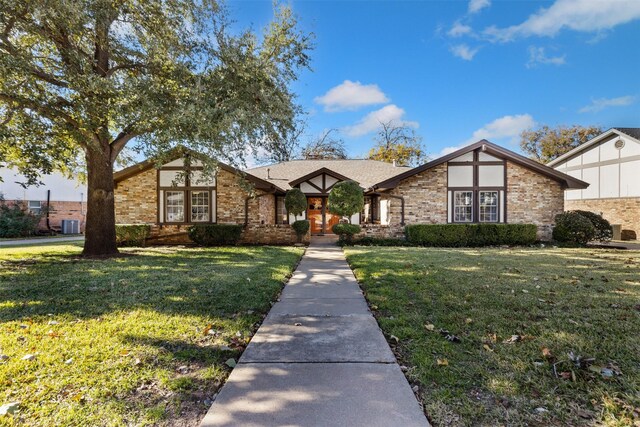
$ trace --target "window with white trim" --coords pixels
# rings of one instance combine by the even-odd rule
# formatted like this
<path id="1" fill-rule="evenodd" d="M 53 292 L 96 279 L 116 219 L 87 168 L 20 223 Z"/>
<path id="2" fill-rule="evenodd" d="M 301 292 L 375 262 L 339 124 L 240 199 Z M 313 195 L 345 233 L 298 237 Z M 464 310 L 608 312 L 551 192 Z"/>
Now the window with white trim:
<path id="1" fill-rule="evenodd" d="M 36 215 L 40 215 L 42 212 L 42 202 L 40 201 L 28 201 L 28 211 L 33 214 Z"/>
<path id="2" fill-rule="evenodd" d="M 479 191 L 479 222 L 498 222 L 498 191 Z"/>
<path id="3" fill-rule="evenodd" d="M 453 222 L 473 222 L 473 191 L 454 191 L 454 213 Z"/>
<path id="4" fill-rule="evenodd" d="M 191 201 L 191 222 L 209 222 L 209 191 L 190 191 Z"/>
<path id="5" fill-rule="evenodd" d="M 184 212 L 185 208 L 184 191 L 166 191 L 166 203 L 165 222 L 184 222 Z"/>

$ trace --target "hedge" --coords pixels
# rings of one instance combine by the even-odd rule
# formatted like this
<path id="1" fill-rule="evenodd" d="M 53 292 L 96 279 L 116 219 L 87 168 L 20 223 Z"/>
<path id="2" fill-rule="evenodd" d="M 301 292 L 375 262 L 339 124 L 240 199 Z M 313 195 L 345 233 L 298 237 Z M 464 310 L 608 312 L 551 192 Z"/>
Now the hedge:
<path id="1" fill-rule="evenodd" d="M 608 241 L 612 239 L 613 235 L 612 227 L 608 220 L 607 220 L 600 215 L 591 211 L 577 210 L 572 211 L 575 212 L 589 219 L 595 228 L 596 229 L 596 233 L 593 240 Z"/>
<path id="2" fill-rule="evenodd" d="M 337 235 L 339 235 L 341 239 L 351 240 L 354 235 L 361 232 L 361 228 L 358 224 L 341 223 L 337 223 L 332 228 L 332 232 Z"/>
<path id="3" fill-rule="evenodd" d="M 141 224 L 118 224 L 115 226 L 116 234 L 116 242 L 118 246 L 144 246 L 146 239 L 149 237 L 151 229 L 151 225 Z"/>
<path id="4" fill-rule="evenodd" d="M 187 230 L 188 236 L 192 241 L 201 246 L 210 246 L 235 245 L 240 239 L 243 229 L 243 225 L 225 224 L 198 224 L 189 227 Z"/>
<path id="5" fill-rule="evenodd" d="M 559 242 L 572 244 L 585 245 L 590 241 L 594 240 L 598 232 L 594 225 L 588 217 L 576 211 L 569 211 L 555 216 L 555 226 L 553 230 L 553 239 Z"/>
<path id="6" fill-rule="evenodd" d="M 486 224 L 423 224 L 409 225 L 405 227 L 405 234 L 407 241 L 413 244 L 424 246 L 447 247 L 473 247 L 503 245 L 527 245 L 535 243 L 536 239 L 537 227 L 532 224 Z"/>

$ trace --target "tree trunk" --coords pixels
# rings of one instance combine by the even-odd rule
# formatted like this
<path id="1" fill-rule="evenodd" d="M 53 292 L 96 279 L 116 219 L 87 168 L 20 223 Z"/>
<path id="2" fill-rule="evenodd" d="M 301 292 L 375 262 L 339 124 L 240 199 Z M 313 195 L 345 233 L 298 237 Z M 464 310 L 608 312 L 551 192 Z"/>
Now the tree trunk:
<path id="1" fill-rule="evenodd" d="M 88 179 L 87 211 L 85 231 L 85 240 L 83 256 L 111 256 L 119 253 L 116 245 L 114 191 L 113 166 L 109 144 L 107 143 L 98 148 L 92 146 L 86 149 L 86 156 Z"/>

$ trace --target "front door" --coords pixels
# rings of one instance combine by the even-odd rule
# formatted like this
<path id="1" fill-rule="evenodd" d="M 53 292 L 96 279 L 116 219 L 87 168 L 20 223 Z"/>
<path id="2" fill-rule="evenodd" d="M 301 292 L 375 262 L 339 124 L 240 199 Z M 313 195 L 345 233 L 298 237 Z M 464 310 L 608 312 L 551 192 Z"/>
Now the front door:
<path id="1" fill-rule="evenodd" d="M 307 218 L 309 219 L 310 223 L 311 234 L 332 234 L 332 227 L 339 222 L 340 217 L 330 213 L 326 207 L 327 201 L 327 197 L 308 197 L 308 205 Z"/>

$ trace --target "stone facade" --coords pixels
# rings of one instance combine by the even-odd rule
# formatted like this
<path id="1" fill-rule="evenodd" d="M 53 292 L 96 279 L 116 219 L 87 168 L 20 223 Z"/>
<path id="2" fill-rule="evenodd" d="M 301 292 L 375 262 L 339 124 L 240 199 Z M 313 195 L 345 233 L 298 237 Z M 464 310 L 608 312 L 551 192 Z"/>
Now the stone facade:
<path id="1" fill-rule="evenodd" d="M 241 244 L 254 244 L 258 245 L 265 244 L 288 245 L 297 243 L 297 235 L 291 226 L 287 224 L 258 225 L 251 224 L 245 228 L 241 240 Z M 302 239 L 302 243 L 309 243 L 310 239 L 310 230 Z"/>
<path id="2" fill-rule="evenodd" d="M 397 224 L 392 225 L 370 224 L 362 224 L 361 229 L 362 231 L 355 236 L 355 239 L 360 239 L 366 237 L 374 238 L 378 238 L 382 239 L 387 238 L 404 239 L 404 226 Z"/>
<path id="3" fill-rule="evenodd" d="M 623 230 L 631 230 L 635 232 L 636 236 L 640 236 L 640 198 L 622 198 L 600 199 L 572 200 L 565 200 L 565 210 L 584 210 L 594 212 L 600 214 L 612 224 L 620 224 Z"/>
<path id="4" fill-rule="evenodd" d="M 506 223 L 535 224 L 538 228 L 538 240 L 550 240 L 554 222 L 556 216 L 564 211 L 564 190 L 559 182 L 511 162 L 507 162 L 507 190 Z"/>

